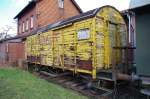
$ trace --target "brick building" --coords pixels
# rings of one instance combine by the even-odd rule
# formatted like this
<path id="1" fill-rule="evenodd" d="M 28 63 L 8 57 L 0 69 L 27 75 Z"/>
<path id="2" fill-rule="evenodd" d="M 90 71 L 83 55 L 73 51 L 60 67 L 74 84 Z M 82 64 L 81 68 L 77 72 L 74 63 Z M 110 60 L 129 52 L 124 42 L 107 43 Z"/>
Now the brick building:
<path id="1" fill-rule="evenodd" d="M 21 53 L 24 52 L 24 42 L 22 42 L 20 38 L 17 36 L 16 37 L 8 39 L 2 40 L 0 42 L 0 65 L 16 65 L 17 63 L 17 61 L 22 60 L 25 58 L 25 53 Z"/>
<path id="2" fill-rule="evenodd" d="M 27 36 L 36 31 L 48 25 L 56 22 L 73 16 L 78 15 L 82 13 L 82 11 L 75 1 L 73 0 L 31 0 L 28 5 L 24 8 L 16 15 L 14 19 L 17 19 L 18 23 L 17 28 L 17 36 L 12 38 L 6 39 L 0 41 L 0 64 L 9 64 L 16 63 L 20 60 L 25 60 L 26 57 L 25 52 L 24 45 L 25 47 L 24 41 L 25 41 Z"/>
<path id="3" fill-rule="evenodd" d="M 15 20 L 16 18 L 18 21 L 18 35 L 23 35 L 31 33 L 33 31 L 48 25 L 54 23 L 63 19 L 65 19 L 79 14 L 83 12 L 82 11 L 74 0 L 32 0 L 22 11 L 15 16 Z"/>

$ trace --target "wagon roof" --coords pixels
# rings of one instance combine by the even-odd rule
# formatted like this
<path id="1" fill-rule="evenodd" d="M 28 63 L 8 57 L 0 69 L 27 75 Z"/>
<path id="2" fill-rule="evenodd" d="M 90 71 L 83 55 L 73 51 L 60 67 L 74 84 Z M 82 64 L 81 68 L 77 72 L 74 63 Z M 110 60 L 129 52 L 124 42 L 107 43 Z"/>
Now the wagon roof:
<path id="1" fill-rule="evenodd" d="M 105 7 L 109 7 L 114 9 L 120 13 L 117 9 L 109 5 L 105 5 L 107 6 L 100 7 L 93 10 L 91 10 L 76 16 L 74 16 L 70 18 L 56 22 L 56 23 L 48 25 L 45 29 L 47 30 L 59 27 L 72 23 L 73 23 L 83 20 L 94 17 L 95 15 L 96 17 L 96 15 L 99 11 Z"/>
<path id="2" fill-rule="evenodd" d="M 48 25 L 47 28 L 48 29 L 50 29 L 62 26 L 67 24 L 76 22 L 82 20 L 90 18 L 95 16 L 100 9 L 101 8 L 96 8 L 98 9 L 91 10 L 76 16 L 74 16 L 70 18 L 56 22 L 56 23 Z"/>

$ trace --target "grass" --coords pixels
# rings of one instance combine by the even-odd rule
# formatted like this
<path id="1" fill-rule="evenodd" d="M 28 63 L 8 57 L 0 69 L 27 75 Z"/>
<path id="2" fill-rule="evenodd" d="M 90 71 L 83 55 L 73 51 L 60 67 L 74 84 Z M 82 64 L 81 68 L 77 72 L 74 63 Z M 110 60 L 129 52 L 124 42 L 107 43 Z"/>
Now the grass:
<path id="1" fill-rule="evenodd" d="M 0 99 L 87 99 L 87 97 L 82 96 L 75 92 L 64 88 L 58 85 L 53 84 L 41 79 L 40 79 L 29 73 L 28 72 L 17 69 L 11 68 L 4 68 L 0 69 Z"/>

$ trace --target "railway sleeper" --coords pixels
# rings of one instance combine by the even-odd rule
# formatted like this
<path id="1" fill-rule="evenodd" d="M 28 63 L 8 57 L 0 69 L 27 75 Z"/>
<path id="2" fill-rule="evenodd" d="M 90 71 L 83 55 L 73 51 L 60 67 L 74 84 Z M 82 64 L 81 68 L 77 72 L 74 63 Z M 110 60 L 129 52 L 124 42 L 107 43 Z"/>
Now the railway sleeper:
<path id="1" fill-rule="evenodd" d="M 48 67 L 44 68 L 40 68 L 42 67 L 39 65 L 35 67 L 35 65 L 32 66 L 34 67 L 30 67 L 31 69 L 42 72 L 43 75 L 43 73 L 49 77 L 45 79 L 48 80 L 48 81 L 56 83 L 63 86 L 64 87 L 72 89 L 81 93 L 85 95 L 85 94 L 89 96 L 104 97 L 102 96 L 106 97 L 111 95 L 114 94 L 115 94 L 116 97 L 118 92 L 118 91 L 117 87 L 114 86 L 114 80 L 110 79 L 113 78 L 110 76 L 112 76 L 110 72 L 108 72 L 109 74 L 105 76 L 102 76 L 103 74 L 98 76 L 98 79 L 95 81 L 92 80 L 90 76 L 81 74 L 79 75 L 74 75 L 71 73 L 67 71 L 65 72 L 57 71 L 56 73 L 55 69 L 51 70 L 52 69 Z M 46 68 L 50 69 L 47 71 L 43 71 L 44 69 L 48 69 Z M 120 87 L 120 82 L 118 82 L 117 83 Z M 98 99 L 100 98 L 95 98 Z M 39 70 L 36 70 L 37 69 Z M 104 78 L 106 79 L 103 79 Z"/>

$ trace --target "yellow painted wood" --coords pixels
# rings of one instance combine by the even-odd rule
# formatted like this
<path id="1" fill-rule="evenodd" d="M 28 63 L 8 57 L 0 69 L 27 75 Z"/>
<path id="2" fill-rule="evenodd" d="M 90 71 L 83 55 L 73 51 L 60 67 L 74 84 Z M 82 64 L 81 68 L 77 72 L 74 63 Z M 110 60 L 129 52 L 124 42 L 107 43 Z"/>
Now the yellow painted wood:
<path id="1" fill-rule="evenodd" d="M 87 70 L 79 69 L 77 69 L 77 72 L 85 73 L 90 74 L 92 74 L 92 72 Z"/>
<path id="2" fill-rule="evenodd" d="M 120 13 L 111 7 L 104 7 L 92 18 L 86 19 L 73 23 L 55 28 L 42 33 L 33 35 L 28 37 L 26 41 L 26 48 L 27 56 L 40 57 L 40 64 L 51 66 L 55 68 L 60 68 L 64 70 L 70 70 L 77 74 L 79 72 L 91 74 L 91 75 L 95 80 L 97 75 L 97 72 L 101 69 L 111 69 L 112 67 L 112 59 L 115 58 L 115 63 L 120 63 L 122 60 L 122 54 L 120 50 L 115 51 L 115 56 L 111 56 L 113 55 L 112 53 L 113 47 L 121 47 L 125 45 L 126 45 L 127 35 L 127 31 L 125 23 Z M 93 68 L 90 70 L 86 69 L 86 67 L 82 68 L 81 63 L 90 65 L 90 62 L 92 62 L 91 67 Z M 82 39 L 80 32 L 87 29 L 86 33 L 87 32 L 84 36 L 86 35 L 86 39 Z M 112 29 L 111 28 L 112 23 L 113 23 L 117 24 Z M 88 34 L 89 31 L 89 36 Z"/>

